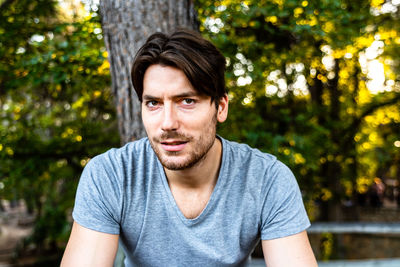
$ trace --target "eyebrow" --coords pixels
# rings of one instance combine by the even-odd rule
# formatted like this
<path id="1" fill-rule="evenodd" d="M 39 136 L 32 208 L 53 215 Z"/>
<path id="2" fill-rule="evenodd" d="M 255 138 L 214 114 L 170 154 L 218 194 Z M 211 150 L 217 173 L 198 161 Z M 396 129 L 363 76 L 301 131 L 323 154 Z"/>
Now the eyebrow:
<path id="1" fill-rule="evenodd" d="M 183 93 L 171 96 L 173 97 L 171 98 L 178 98 L 193 97 L 198 96 L 200 95 L 196 92 L 183 92 Z M 154 96 L 146 94 L 147 95 L 143 95 L 142 99 L 147 101 L 150 100 L 156 100 L 161 98 Z"/>

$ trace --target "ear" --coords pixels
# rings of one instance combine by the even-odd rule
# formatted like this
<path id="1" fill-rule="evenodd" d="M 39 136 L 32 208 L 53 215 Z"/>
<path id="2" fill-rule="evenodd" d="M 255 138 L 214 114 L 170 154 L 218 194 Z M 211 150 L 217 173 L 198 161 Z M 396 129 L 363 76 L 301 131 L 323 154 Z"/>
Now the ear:
<path id="1" fill-rule="evenodd" d="M 224 96 L 219 99 L 219 104 L 217 110 L 217 121 L 221 123 L 225 121 L 227 119 L 228 111 L 228 103 L 229 101 L 228 96 L 226 93 Z"/>

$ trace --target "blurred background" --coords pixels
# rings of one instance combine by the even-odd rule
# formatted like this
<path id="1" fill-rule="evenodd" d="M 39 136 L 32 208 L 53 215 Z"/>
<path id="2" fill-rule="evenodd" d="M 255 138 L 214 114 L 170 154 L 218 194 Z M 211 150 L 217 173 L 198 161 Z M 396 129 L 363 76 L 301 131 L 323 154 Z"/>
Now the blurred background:
<path id="1" fill-rule="evenodd" d="M 220 1 L 195 0 L 194 4 L 200 33 L 213 42 L 227 58 L 226 78 L 230 101 L 229 119 L 219 127 L 218 133 L 225 138 L 245 143 L 275 155 L 292 169 L 297 178 L 310 219 L 314 222 L 397 223 L 400 219 L 400 0 L 330 0 L 312 1 L 278 0 Z M 69 235 L 75 191 L 82 169 L 92 157 L 122 143 L 118 129 L 117 106 L 111 85 L 111 75 L 98 1 L 50 0 L 0 0 L 0 261 L 23 265 L 48 266 L 59 261 Z M 400 234 L 390 230 L 385 234 L 317 232 L 309 235 L 318 260 L 384 258 L 400 258 Z"/>

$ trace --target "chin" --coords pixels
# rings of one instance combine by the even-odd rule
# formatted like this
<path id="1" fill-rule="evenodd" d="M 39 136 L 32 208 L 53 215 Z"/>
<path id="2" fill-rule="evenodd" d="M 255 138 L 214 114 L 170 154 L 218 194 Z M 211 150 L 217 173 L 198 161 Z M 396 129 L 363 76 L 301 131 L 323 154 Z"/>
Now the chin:
<path id="1" fill-rule="evenodd" d="M 195 165 L 197 163 L 195 162 L 191 162 L 187 160 L 173 160 L 162 158 L 164 159 L 160 159 L 160 161 L 163 166 L 164 167 L 169 170 L 173 170 L 175 171 L 180 170 L 184 170 L 189 168 Z"/>

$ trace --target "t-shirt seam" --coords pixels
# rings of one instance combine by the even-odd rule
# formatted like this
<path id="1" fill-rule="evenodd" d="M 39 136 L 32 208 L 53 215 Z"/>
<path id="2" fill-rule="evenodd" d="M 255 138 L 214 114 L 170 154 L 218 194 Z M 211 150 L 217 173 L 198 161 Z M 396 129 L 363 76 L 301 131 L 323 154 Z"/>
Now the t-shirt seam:
<path id="1" fill-rule="evenodd" d="M 261 232 L 260 234 L 261 240 L 266 240 L 283 237 L 289 236 L 294 234 L 299 233 L 305 230 L 310 227 L 311 223 L 305 217 L 302 222 L 293 227 L 286 228 L 283 230 L 278 230 L 270 231 L 266 233 Z"/>

